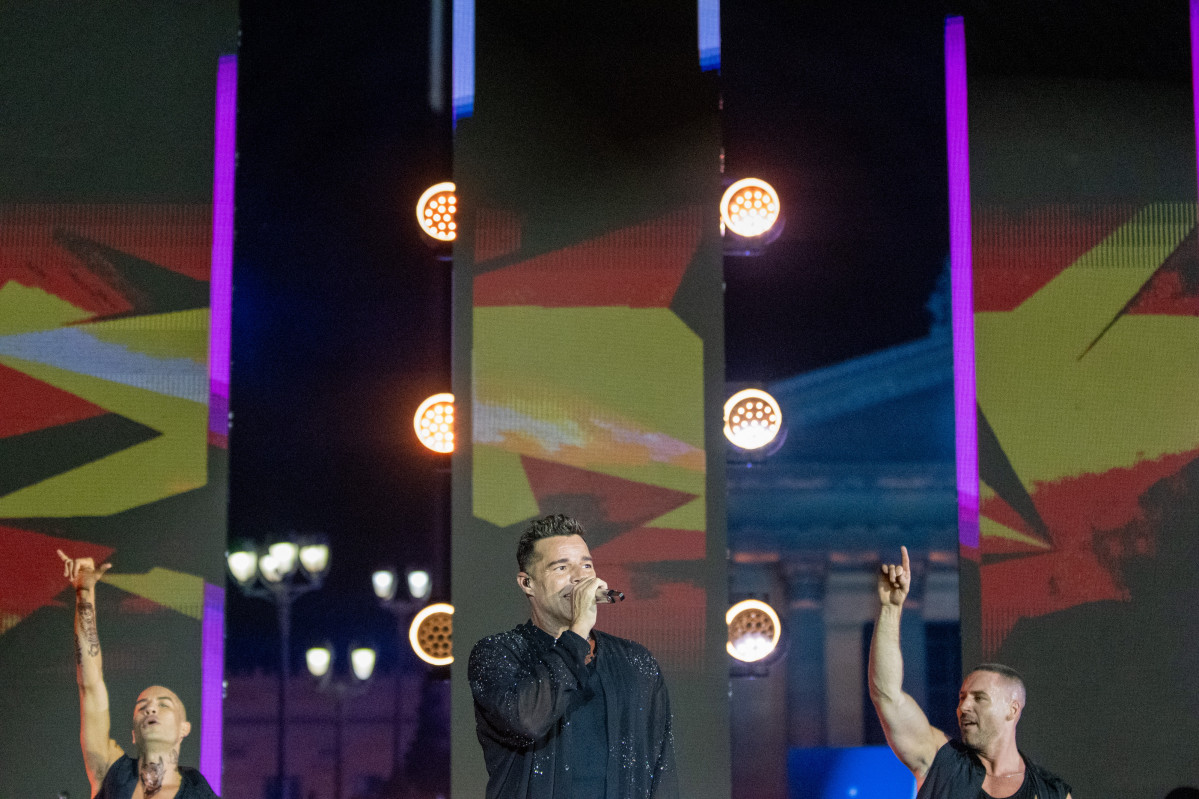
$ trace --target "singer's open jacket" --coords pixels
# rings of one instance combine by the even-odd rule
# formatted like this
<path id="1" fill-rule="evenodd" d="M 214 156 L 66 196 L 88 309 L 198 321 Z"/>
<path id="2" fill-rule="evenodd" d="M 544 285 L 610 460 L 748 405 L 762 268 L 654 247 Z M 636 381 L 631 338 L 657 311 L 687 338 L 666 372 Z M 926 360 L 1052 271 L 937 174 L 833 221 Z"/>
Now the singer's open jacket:
<path id="1" fill-rule="evenodd" d="M 489 775 L 486 799 L 571 799 L 571 771 L 566 760 L 571 732 L 570 713 L 585 701 L 587 640 L 568 630 L 556 640 L 528 621 L 510 631 L 483 638 L 473 648 L 467 670 L 474 700 L 477 731 Z M 603 682 L 608 736 L 606 795 L 608 799 L 677 799 L 678 789 L 668 693 L 658 663 L 643 645 L 596 630 L 596 669 Z"/>

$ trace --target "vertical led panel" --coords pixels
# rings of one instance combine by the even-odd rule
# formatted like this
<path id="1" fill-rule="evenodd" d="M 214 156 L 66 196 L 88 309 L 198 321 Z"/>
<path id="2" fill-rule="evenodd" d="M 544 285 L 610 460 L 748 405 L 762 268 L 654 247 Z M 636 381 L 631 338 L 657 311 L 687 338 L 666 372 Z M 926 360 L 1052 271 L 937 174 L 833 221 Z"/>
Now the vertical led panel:
<path id="1" fill-rule="evenodd" d="M 1199 499 L 1199 283 L 1196 279 L 1196 3 L 1179 3 L 1116 19 L 1063 14 L 1022 21 L 1018 48 L 996 38 L 1001 10 L 979 9 L 967 17 L 971 29 L 970 90 L 970 214 L 979 492 L 977 549 L 961 562 L 962 637 L 976 639 L 977 660 L 1005 662 L 1024 674 L 1030 700 L 1021 722 L 1021 746 L 1072 784 L 1076 796 L 1159 796 L 1199 778 L 1193 747 L 1180 742 L 1199 740 L 1199 714 L 1178 709 L 1199 707 L 1193 676 L 1199 666 L 1193 631 L 1181 624 L 1199 587 L 1199 545 L 1194 526 Z M 1060 687 L 1063 674 L 1094 690 L 1085 708 Z M 1133 774 L 1109 767 L 1111 751 L 1130 762 L 1153 762 L 1153 768 Z"/>
<path id="2" fill-rule="evenodd" d="M 187 706 L 193 730 L 181 746 L 181 764 L 199 768 L 220 788 L 224 561 L 227 497 L 227 419 L 235 61 L 220 56 L 237 48 L 237 4 L 231 1 L 156 6 L 154 11 L 119 3 L 70 15 L 46 15 L 39 0 L 13 0 L 0 21 L 0 75 L 21 77 L 0 82 L 0 103 L 10 124 L 0 169 L 0 520 L 0 685 L 19 701 L 5 709 L 6 728 L 25 730 L 21 736 L 0 736 L 0 797 L 89 795 L 78 731 L 78 693 L 68 651 L 73 603 L 56 551 L 113 564 L 94 592 L 114 740 L 129 750 L 131 710 L 138 693 L 152 683 L 171 687 Z M 44 752 L 55 752 L 55 769 L 46 769 Z"/>
<path id="3" fill-rule="evenodd" d="M 727 684 L 727 576 L 724 498 L 722 251 L 717 213 L 720 194 L 717 74 L 702 69 L 697 56 L 697 0 L 611 5 L 477 0 L 475 17 L 473 114 L 457 119 L 454 159 L 460 233 L 454 248 L 454 389 L 457 430 L 453 468 L 453 586 L 456 608 L 453 719 L 453 795 L 480 796 L 487 785 L 464 668 L 475 641 L 528 619 L 529 605 L 514 583 L 516 542 L 530 519 L 557 512 L 575 516 L 586 526 L 598 574 L 629 597 L 618 607 L 601 609 L 597 629 L 647 645 L 662 667 L 670 691 L 682 794 L 693 798 L 729 796 Z M 718 7 L 705 3 L 701 23 L 709 56 L 717 53 Z"/>

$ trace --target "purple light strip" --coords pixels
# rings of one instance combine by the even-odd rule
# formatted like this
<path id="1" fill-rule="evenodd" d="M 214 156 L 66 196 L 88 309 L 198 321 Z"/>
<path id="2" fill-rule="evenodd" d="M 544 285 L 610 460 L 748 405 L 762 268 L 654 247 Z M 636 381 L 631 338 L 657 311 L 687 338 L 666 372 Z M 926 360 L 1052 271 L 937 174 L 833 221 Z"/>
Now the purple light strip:
<path id="1" fill-rule="evenodd" d="M 236 111 L 237 59 L 235 55 L 224 55 L 218 59 L 216 90 L 213 200 L 212 215 L 213 220 L 210 285 L 209 360 L 210 389 L 209 406 L 209 433 L 224 442 L 228 433 L 228 403 L 230 372 L 231 305 L 234 211 L 234 178 L 236 155 Z M 200 770 L 218 795 L 221 791 L 224 663 L 224 589 L 205 583 L 204 610 L 202 624 Z"/>
<path id="2" fill-rule="evenodd" d="M 201 710 L 200 770 L 216 793 L 221 792 L 222 760 L 222 723 L 224 640 L 224 615 L 225 593 L 222 587 L 204 583 L 204 613 L 202 623 L 202 687 Z"/>
<path id="3" fill-rule="evenodd" d="M 948 17 L 945 24 L 945 62 L 949 204 L 956 452 L 956 476 L 958 500 L 959 541 L 961 546 L 975 549 L 979 548 L 979 488 L 976 385 L 972 283 L 971 223 L 965 34 L 963 17 Z"/>
<path id="4" fill-rule="evenodd" d="M 453 0 L 452 14 L 452 111 L 454 123 L 473 114 L 475 86 L 475 0 Z"/>
<path id="5" fill-rule="evenodd" d="M 1190 20 L 1190 31 L 1193 99 L 1195 117 L 1197 152 L 1199 152 L 1199 0 L 1190 0 L 1189 4 Z"/>
<path id="6" fill-rule="evenodd" d="M 236 156 L 237 57 L 233 54 L 219 57 L 216 93 L 215 139 L 210 287 L 209 364 L 210 384 L 209 432 L 221 437 L 228 435 L 228 403 L 230 372 L 231 302 L 234 218 L 234 179 Z"/>
<path id="7" fill-rule="evenodd" d="M 721 52 L 720 9 L 720 0 L 698 0 L 697 6 L 698 26 L 698 40 L 699 56 L 701 71 L 718 70 L 720 66 Z"/>

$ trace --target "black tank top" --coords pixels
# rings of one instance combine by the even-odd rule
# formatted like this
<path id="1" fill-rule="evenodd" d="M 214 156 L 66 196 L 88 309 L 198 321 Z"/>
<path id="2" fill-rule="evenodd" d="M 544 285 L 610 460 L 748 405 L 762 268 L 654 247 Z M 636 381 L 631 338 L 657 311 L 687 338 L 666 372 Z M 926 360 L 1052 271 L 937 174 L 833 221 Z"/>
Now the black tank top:
<path id="1" fill-rule="evenodd" d="M 110 768 L 105 776 L 100 789 L 93 799 L 131 799 L 136 788 L 138 780 L 137 761 L 124 754 Z M 181 783 L 175 799 L 219 799 L 200 772 L 186 767 L 180 767 Z"/>
<path id="2" fill-rule="evenodd" d="M 939 749 L 928 771 L 916 799 L 985 799 L 986 795 L 981 788 L 986 775 L 985 767 L 972 751 L 958 740 L 951 740 Z M 1064 799 L 1070 792 L 1070 788 L 1064 781 L 1030 761 L 1027 756 L 1021 753 L 1026 766 L 1025 780 L 1020 790 L 1010 799 L 1023 799 L 1034 796 L 1040 799 Z"/>

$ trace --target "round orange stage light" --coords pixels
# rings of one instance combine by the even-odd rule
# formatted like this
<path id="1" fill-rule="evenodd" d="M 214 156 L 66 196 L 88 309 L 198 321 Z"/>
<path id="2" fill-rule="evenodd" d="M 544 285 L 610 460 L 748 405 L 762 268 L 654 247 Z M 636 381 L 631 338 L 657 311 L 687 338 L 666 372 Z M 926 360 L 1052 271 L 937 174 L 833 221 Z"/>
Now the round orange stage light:
<path id="1" fill-rule="evenodd" d="M 453 606 L 447 603 L 437 603 L 428 606 L 421 610 L 412 621 L 409 632 L 409 640 L 414 652 L 424 661 L 435 666 L 449 665 L 453 662 L 452 649 L 452 616 L 454 612 Z"/>
<path id="2" fill-rule="evenodd" d="M 776 191 L 766 182 L 756 178 L 745 178 L 730 185 L 723 195 L 720 205 L 720 213 L 723 226 L 737 235 L 746 238 L 753 238 L 766 234 L 781 216 L 781 204 Z"/>
<path id="3" fill-rule="evenodd" d="M 778 404 L 770 394 L 757 389 L 745 389 L 734 394 L 726 402 L 724 408 L 724 433 L 727 439 L 737 447 L 744 450 L 758 449 L 771 443 L 778 435 L 782 427 L 782 414 Z"/>
<path id="4" fill-rule="evenodd" d="M 455 184 L 451 182 L 442 182 L 429 187 L 421 196 L 416 206 L 416 216 L 422 230 L 432 238 L 445 242 L 453 241 L 456 237 L 456 205 Z"/>
<path id="5" fill-rule="evenodd" d="M 419 406 L 414 417 L 414 426 L 417 437 L 424 446 L 438 453 L 451 453 L 454 448 L 454 398 L 452 393 L 441 393 L 429 397 Z"/>
<path id="6" fill-rule="evenodd" d="M 731 656 L 743 662 L 754 662 L 764 659 L 776 648 L 781 636 L 781 622 L 775 610 L 767 604 L 758 600 L 749 599 L 739 602 L 729 608 L 726 614 L 726 623 L 728 627 L 728 640 L 725 647 Z"/>

